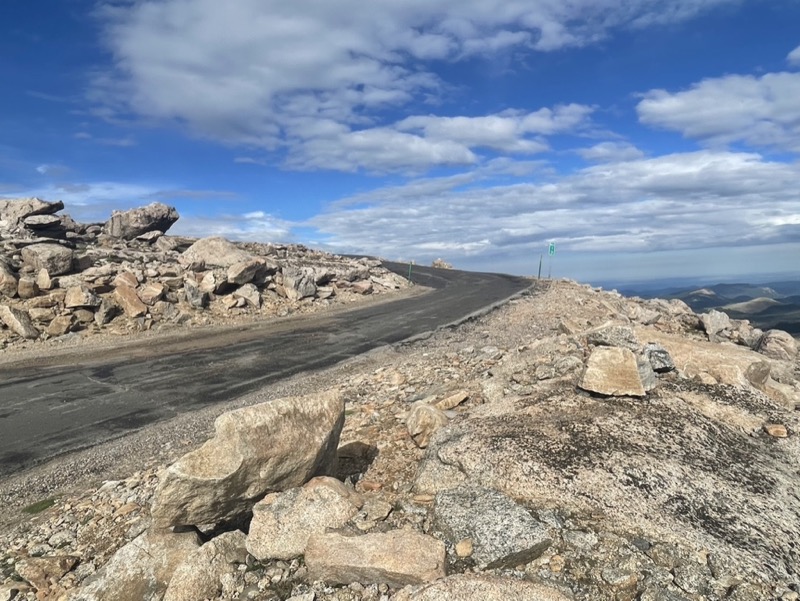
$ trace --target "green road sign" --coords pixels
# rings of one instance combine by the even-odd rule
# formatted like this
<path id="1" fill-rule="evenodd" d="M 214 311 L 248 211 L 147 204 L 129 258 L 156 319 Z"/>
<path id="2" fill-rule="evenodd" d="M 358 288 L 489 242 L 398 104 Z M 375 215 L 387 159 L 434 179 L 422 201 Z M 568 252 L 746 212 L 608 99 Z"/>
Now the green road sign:
<path id="1" fill-rule="evenodd" d="M 549 255 L 551 256 L 555 255 L 555 244 L 554 242 L 550 242 L 549 245 Z"/>

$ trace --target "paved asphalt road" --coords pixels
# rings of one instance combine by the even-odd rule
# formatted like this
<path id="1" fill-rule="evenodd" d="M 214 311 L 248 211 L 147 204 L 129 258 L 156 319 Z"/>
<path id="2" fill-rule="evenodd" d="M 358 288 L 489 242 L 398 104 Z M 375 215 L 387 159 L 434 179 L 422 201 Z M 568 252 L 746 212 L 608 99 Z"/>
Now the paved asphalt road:
<path id="1" fill-rule="evenodd" d="M 32 364 L 0 366 L 0 478 L 66 452 L 86 448 L 180 413 L 234 398 L 268 384 L 299 372 L 320 369 L 385 344 L 397 342 L 462 318 L 531 286 L 530 280 L 504 275 L 430 269 L 414 266 L 413 281 L 434 289 L 428 293 L 326 315 L 322 314 L 194 335 L 173 340 L 139 341 L 99 353 L 83 352 L 77 357 L 47 358 Z M 390 269 L 407 276 L 409 266 L 401 264 L 386 264 Z"/>

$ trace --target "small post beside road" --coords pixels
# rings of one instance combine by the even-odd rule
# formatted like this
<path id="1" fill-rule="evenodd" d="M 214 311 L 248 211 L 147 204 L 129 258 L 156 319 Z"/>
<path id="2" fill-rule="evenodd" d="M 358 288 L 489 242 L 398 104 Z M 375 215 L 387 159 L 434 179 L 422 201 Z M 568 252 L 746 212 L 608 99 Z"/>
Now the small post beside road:
<path id="1" fill-rule="evenodd" d="M 409 263 L 408 278 L 409 282 L 412 283 L 413 283 L 412 278 L 412 267 L 413 263 Z"/>
<path id="2" fill-rule="evenodd" d="M 543 255 L 540 254 L 539 266 L 538 270 L 538 274 L 537 279 L 541 279 L 542 263 Z"/>
<path id="3" fill-rule="evenodd" d="M 548 252 L 549 256 L 548 269 L 548 279 L 551 279 L 552 267 L 552 258 L 555 254 L 556 250 L 555 243 L 556 242 L 552 241 L 549 244 Z"/>

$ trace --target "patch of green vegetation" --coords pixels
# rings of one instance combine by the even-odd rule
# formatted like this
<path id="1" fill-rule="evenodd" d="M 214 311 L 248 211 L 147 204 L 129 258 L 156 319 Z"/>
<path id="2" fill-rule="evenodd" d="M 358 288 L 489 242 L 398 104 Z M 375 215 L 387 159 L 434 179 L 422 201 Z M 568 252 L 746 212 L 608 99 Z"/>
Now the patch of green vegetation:
<path id="1" fill-rule="evenodd" d="M 40 501 L 34 503 L 22 509 L 23 513 L 34 515 L 42 512 L 56 504 L 57 498 L 54 497 Z"/>

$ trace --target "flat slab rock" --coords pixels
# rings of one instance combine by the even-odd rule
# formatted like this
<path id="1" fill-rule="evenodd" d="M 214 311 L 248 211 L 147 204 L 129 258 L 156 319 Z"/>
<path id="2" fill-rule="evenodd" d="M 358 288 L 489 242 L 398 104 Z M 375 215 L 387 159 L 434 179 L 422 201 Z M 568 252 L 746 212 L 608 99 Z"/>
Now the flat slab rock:
<path id="1" fill-rule="evenodd" d="M 310 580 L 322 580 L 329 583 L 346 584 L 357 582 L 362 584 L 385 583 L 394 587 L 401 587 L 412 584 L 421 584 L 442 578 L 446 575 L 446 551 L 444 543 L 430 536 L 410 530 L 396 530 L 383 534 L 368 534 L 360 536 L 347 536 L 337 533 L 316 534 L 310 538 L 306 550 L 305 558 Z"/>
<path id="2" fill-rule="evenodd" d="M 405 588 L 394 597 L 394 601 L 573 601 L 553 588 L 536 583 L 508 578 L 485 575 L 460 574 L 451 576 L 427 585 Z"/>
<path id="3" fill-rule="evenodd" d="M 632 396 L 641 397 L 645 395 L 645 391 L 641 381 L 635 355 L 629 349 L 616 347 L 598 347 L 593 350 L 589 358 L 580 384 L 581 388 L 587 391 L 609 396 Z"/>
<path id="4" fill-rule="evenodd" d="M 162 472 L 151 510 L 156 527 L 208 524 L 236 518 L 251 510 L 256 501 L 271 491 L 278 491 L 300 486 L 316 475 L 329 475 L 335 468 L 337 446 L 344 421 L 344 401 L 334 391 L 302 397 L 287 397 L 225 413 L 215 420 L 215 436 L 198 449 L 185 455 Z"/>

